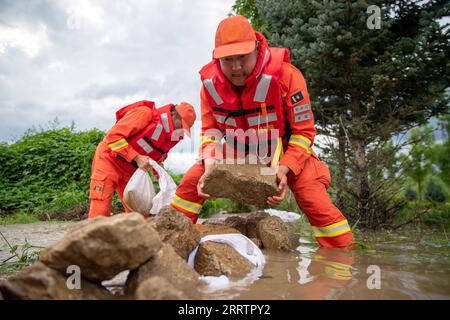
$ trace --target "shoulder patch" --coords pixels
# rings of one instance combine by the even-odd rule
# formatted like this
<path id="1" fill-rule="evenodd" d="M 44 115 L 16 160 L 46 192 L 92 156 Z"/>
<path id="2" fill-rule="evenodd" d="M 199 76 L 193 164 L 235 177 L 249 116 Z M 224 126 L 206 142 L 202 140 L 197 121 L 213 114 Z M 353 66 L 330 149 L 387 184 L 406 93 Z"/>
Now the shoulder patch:
<path id="1" fill-rule="evenodd" d="M 304 99 L 303 95 L 301 91 L 297 91 L 299 92 L 293 94 L 290 98 L 291 102 L 293 105 L 300 102 Z"/>

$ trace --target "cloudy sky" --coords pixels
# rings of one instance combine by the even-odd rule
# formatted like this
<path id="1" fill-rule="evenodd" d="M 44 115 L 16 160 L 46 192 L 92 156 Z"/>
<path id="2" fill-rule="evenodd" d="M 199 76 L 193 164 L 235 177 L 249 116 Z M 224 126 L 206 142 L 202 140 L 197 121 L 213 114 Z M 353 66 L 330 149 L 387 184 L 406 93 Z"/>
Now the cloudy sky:
<path id="1" fill-rule="evenodd" d="M 61 125 L 68 125 L 74 120 L 77 130 L 96 128 L 107 130 L 114 124 L 114 112 L 124 105 L 143 99 L 154 100 L 158 107 L 168 103 L 191 102 L 199 112 L 199 98 L 200 82 L 198 74 L 199 69 L 210 60 L 217 25 L 230 11 L 234 0 L 134 0 L 130 1 L 108 0 L 56 0 L 0 1 L 0 141 L 10 141 L 18 138 L 31 126 L 45 126 L 57 117 Z M 168 167 L 182 172 L 193 163 L 198 145 L 185 140 L 176 147 L 166 163 Z M 200 131 L 198 121 L 194 132 Z"/>

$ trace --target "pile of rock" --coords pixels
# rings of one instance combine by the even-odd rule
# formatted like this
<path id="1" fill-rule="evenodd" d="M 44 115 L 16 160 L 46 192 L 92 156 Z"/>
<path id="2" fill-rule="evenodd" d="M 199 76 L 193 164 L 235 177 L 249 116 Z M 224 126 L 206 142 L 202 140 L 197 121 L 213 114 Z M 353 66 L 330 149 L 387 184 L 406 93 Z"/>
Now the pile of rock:
<path id="1" fill-rule="evenodd" d="M 200 239 L 205 235 L 217 233 L 242 233 L 264 248 L 280 250 L 289 250 L 292 246 L 288 230 L 281 219 L 262 213 L 251 214 L 246 217 L 231 217 L 219 222 L 212 221 L 202 225 L 195 225 L 187 218 L 166 206 L 157 217 L 146 220 L 138 213 L 120 214 L 108 218 L 99 217 L 77 223 L 62 240 L 47 248 L 40 257 L 40 261 L 6 280 L 0 282 L 0 293 L 4 299 L 202 299 L 201 295 L 203 283 L 200 279 L 200 275 L 225 275 L 233 277 L 244 277 L 254 266 L 229 245 L 208 241 L 199 246 Z M 119 296 L 114 294 L 112 290 L 101 284 L 113 278 L 125 270 L 130 270 Z M 198 246 L 194 268 L 187 264 L 188 255 Z"/>

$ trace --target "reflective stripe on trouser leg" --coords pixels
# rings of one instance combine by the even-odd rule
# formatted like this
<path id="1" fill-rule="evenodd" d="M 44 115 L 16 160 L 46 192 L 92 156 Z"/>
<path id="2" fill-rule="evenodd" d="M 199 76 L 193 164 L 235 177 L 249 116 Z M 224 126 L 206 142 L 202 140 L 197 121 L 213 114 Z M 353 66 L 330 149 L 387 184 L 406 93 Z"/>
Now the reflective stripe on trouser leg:
<path id="1" fill-rule="evenodd" d="M 202 208 L 205 199 L 198 196 L 197 189 L 197 185 L 200 178 L 204 172 L 204 166 L 200 164 L 194 164 L 186 173 L 183 177 L 177 189 L 173 199 L 170 206 L 181 213 L 189 218 L 195 223 L 197 222 L 198 216 Z"/>
<path id="2" fill-rule="evenodd" d="M 338 208 L 334 206 L 326 190 L 330 183 L 330 176 L 328 168 L 321 161 L 311 156 L 305 163 L 302 172 L 295 177 L 292 173 L 288 174 L 288 183 L 295 196 L 297 203 L 307 217 L 315 232 L 316 239 L 322 247 L 337 247 L 342 248 L 349 247 L 354 241 L 353 236 L 346 219 Z"/>
<path id="3" fill-rule="evenodd" d="M 350 247 L 354 242 L 353 236 L 349 225 L 346 219 L 326 226 L 316 227 L 318 226 L 312 226 L 316 239 L 322 247 Z"/>

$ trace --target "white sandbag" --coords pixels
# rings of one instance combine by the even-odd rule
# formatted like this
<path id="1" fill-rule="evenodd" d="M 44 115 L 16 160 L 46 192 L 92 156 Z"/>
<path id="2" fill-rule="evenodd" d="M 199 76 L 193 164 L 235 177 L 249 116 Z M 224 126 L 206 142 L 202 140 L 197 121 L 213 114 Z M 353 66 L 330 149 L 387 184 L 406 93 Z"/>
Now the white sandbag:
<path id="1" fill-rule="evenodd" d="M 170 204 L 175 193 L 176 187 L 177 187 L 171 176 L 167 172 L 166 170 L 157 164 L 154 160 L 150 159 L 149 163 L 155 170 L 158 173 L 159 177 L 158 181 L 160 189 L 158 193 L 153 199 L 153 205 L 150 211 L 151 214 L 158 214 L 162 207 L 170 205 Z"/>
<path id="2" fill-rule="evenodd" d="M 153 200 L 155 196 L 155 192 L 153 184 L 147 171 L 142 169 L 137 169 L 130 179 L 126 187 L 125 188 L 123 198 L 126 206 L 133 211 L 146 215 L 150 212 L 153 204 Z"/>
<path id="3" fill-rule="evenodd" d="M 237 251 L 241 255 L 251 262 L 255 267 L 262 267 L 265 263 L 265 258 L 261 250 L 250 239 L 243 235 L 236 233 L 231 234 L 217 234 L 207 235 L 201 238 L 199 245 L 203 242 L 210 241 L 227 244 Z M 188 264 L 193 267 L 195 261 L 195 257 L 198 250 L 198 245 L 190 254 L 188 260 Z"/>

